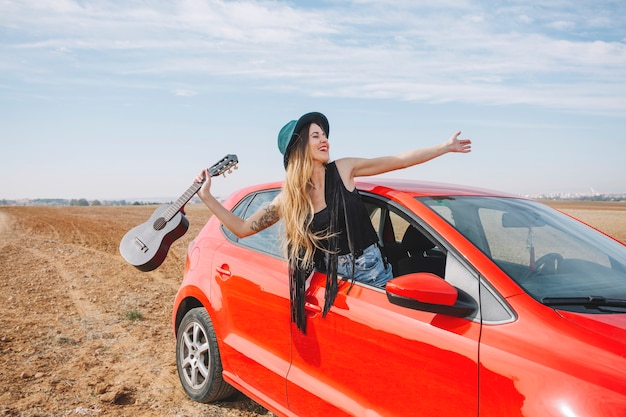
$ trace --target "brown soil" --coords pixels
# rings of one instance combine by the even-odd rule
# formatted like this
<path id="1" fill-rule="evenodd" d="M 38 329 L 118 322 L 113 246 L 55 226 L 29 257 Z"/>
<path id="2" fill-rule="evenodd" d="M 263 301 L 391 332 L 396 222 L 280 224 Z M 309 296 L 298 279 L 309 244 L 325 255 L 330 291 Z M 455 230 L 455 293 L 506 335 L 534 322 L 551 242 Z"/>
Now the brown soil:
<path id="1" fill-rule="evenodd" d="M 166 261 L 155 271 L 144 273 L 127 264 L 119 254 L 119 242 L 126 231 L 148 219 L 155 208 L 147 206 L 115 207 L 0 207 L 0 416 L 267 416 L 272 414 L 241 394 L 228 401 L 209 405 L 196 403 L 188 399 L 180 386 L 175 365 L 175 340 L 171 324 L 172 302 L 182 279 L 186 247 L 210 215 L 209 210 L 200 205 L 187 208 L 191 225 L 187 234 L 173 244 Z"/>
<path id="2" fill-rule="evenodd" d="M 565 200 L 561 201 L 544 201 L 542 202 L 573 216 L 594 227 L 610 235 L 626 244 L 626 201 L 616 202 L 600 201 L 596 202 L 574 201 Z"/>
<path id="3" fill-rule="evenodd" d="M 208 219 L 210 212 L 203 205 L 191 205 L 186 209 L 191 228 L 186 235 L 174 243 L 165 262 L 155 271 L 144 273 L 127 264 L 119 254 L 118 245 L 126 230 L 146 221 L 154 210 L 155 206 L 103 207 L 0 207 L 0 415 L 10 416 L 272 416 L 265 409 L 241 394 L 221 403 L 209 405 L 195 403 L 188 399 L 180 387 L 175 365 L 175 341 L 171 324 L 172 301 L 181 282 L 187 245 Z M 549 203 L 626 242 L 626 203 L 569 204 Z"/>

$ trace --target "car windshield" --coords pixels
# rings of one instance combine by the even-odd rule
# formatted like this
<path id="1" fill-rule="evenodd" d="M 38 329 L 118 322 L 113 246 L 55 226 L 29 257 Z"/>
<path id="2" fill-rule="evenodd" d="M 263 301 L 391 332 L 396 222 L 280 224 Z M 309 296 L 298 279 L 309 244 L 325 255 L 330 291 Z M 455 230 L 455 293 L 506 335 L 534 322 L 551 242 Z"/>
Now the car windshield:
<path id="1" fill-rule="evenodd" d="M 544 304 L 572 311 L 597 313 L 624 312 L 626 304 L 626 246 L 546 205 L 524 199 L 468 196 L 458 197 L 417 198 L 448 222 L 490 258 L 531 296 Z"/>

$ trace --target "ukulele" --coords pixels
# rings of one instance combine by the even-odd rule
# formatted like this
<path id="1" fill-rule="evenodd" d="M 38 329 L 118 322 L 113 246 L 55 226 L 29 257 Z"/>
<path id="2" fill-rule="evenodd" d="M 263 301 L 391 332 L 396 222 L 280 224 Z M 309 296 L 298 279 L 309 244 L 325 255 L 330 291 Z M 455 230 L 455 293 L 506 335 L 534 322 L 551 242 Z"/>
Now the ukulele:
<path id="1" fill-rule="evenodd" d="M 205 181 L 195 182 L 172 205 L 165 204 L 158 207 L 146 222 L 129 230 L 121 240 L 119 249 L 121 254 L 126 261 L 140 270 L 145 272 L 154 270 L 162 264 L 172 243 L 184 235 L 188 231 L 189 223 L 183 212 L 184 206 L 197 192 Z M 210 177 L 232 172 L 232 167 L 237 168 L 238 159 L 236 155 L 229 154 L 208 169 Z"/>

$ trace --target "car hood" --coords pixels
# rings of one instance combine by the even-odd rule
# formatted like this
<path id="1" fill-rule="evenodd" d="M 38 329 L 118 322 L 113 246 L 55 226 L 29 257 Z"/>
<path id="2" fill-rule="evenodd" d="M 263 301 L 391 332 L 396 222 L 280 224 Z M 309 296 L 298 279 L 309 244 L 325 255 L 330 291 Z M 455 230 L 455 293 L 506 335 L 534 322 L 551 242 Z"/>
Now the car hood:
<path id="1" fill-rule="evenodd" d="M 585 314 L 570 312 L 561 310 L 557 312 L 565 319 L 589 331 L 596 333 L 601 336 L 606 337 L 623 344 L 626 340 L 626 314 Z"/>

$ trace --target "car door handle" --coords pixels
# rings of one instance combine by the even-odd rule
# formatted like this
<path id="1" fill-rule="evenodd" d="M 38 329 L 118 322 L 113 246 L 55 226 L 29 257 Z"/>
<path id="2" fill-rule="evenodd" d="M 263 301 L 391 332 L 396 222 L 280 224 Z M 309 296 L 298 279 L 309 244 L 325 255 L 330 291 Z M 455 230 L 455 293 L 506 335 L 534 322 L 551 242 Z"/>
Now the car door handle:
<path id="1" fill-rule="evenodd" d="M 322 307 L 319 305 L 309 302 L 305 302 L 305 309 L 314 314 L 318 314 L 322 312 Z"/>
<path id="2" fill-rule="evenodd" d="M 224 264 L 216 268 L 216 270 L 218 274 L 222 280 L 228 279 L 232 274 L 227 264 Z"/>

